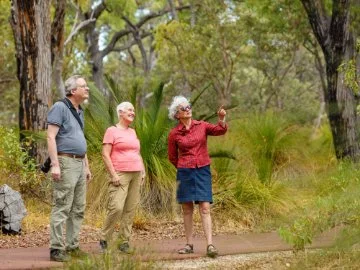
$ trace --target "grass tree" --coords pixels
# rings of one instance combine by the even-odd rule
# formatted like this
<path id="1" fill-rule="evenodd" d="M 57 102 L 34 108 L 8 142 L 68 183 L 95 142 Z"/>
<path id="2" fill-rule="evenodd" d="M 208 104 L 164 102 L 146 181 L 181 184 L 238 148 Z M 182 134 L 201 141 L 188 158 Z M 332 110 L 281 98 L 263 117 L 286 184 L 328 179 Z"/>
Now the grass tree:
<path id="1" fill-rule="evenodd" d="M 294 135 L 293 137 L 294 132 L 293 127 L 283 120 L 270 113 L 255 117 L 246 122 L 242 132 L 244 134 L 243 138 L 244 146 L 248 151 L 257 173 L 259 181 L 267 185 L 271 185 L 272 183 L 274 173 L 288 162 L 289 152 L 293 143 Z"/>
<path id="2" fill-rule="evenodd" d="M 173 197 L 175 186 L 175 169 L 172 164 L 168 161 L 167 154 L 167 136 L 172 124 L 167 116 L 167 109 L 162 106 L 163 100 L 163 84 L 160 84 L 154 91 L 152 96 L 146 102 L 146 108 L 138 108 L 135 124 L 135 128 L 139 139 L 141 143 L 141 152 L 146 170 L 147 176 L 143 192 L 143 206 L 155 213 L 164 212 L 172 212 L 173 208 Z"/>
<path id="3" fill-rule="evenodd" d="M 136 117 L 133 126 L 141 143 L 141 151 L 146 171 L 146 179 L 142 193 L 142 204 L 143 209 L 153 213 L 172 211 L 172 206 L 175 183 L 175 170 L 167 158 L 167 135 L 171 125 L 170 121 L 167 118 L 167 113 L 166 109 L 162 107 L 163 99 L 163 83 L 155 88 L 152 96 L 145 101 L 145 106 L 136 105 L 137 88 L 136 84 L 131 91 L 126 92 L 108 76 L 107 81 L 110 95 L 106 96 L 100 91 L 95 88 L 91 92 L 91 99 L 89 104 L 86 108 L 86 136 L 89 148 L 94 179 L 89 189 L 88 199 L 92 202 L 91 206 L 93 210 L 98 209 L 103 209 L 106 199 L 106 183 L 105 179 L 106 171 L 101 158 L 102 139 L 106 129 L 117 122 L 116 106 L 121 102 L 127 100 L 134 104 L 136 112 Z"/>

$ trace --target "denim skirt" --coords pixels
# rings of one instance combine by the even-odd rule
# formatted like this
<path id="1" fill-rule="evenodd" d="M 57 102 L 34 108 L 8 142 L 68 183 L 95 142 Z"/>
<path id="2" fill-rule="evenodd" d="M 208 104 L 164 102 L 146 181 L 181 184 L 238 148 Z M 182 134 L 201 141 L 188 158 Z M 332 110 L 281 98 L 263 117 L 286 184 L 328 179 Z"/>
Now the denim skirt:
<path id="1" fill-rule="evenodd" d="M 177 200 L 179 203 L 192 202 L 198 203 L 201 202 L 213 202 L 212 197 L 212 181 L 210 169 L 210 165 L 198 168 L 177 168 Z"/>

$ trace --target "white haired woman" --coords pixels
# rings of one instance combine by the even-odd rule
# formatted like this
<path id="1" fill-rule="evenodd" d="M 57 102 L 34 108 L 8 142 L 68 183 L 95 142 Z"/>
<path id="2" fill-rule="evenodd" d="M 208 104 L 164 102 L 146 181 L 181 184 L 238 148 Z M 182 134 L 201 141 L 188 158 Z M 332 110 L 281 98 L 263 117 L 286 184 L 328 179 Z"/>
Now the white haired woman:
<path id="1" fill-rule="evenodd" d="M 215 257 L 219 254 L 212 242 L 212 225 L 210 213 L 210 205 L 213 201 L 212 196 L 212 182 L 210 168 L 210 159 L 207 148 L 207 136 L 217 136 L 225 134 L 227 130 L 227 126 L 225 122 L 226 111 L 221 106 L 218 112 L 218 122 L 216 125 L 203 121 L 199 121 L 192 119 L 192 108 L 190 102 L 184 96 L 175 96 L 169 108 L 169 119 L 178 120 L 178 125 L 170 131 L 168 139 L 168 156 L 170 161 L 177 169 L 177 179 L 178 183 L 177 194 L 177 200 L 182 206 L 185 231 L 186 243 L 183 249 L 178 250 L 178 254 L 188 254 L 194 252 L 192 241 L 193 225 L 193 217 L 194 203 L 199 205 L 199 210 L 205 235 L 207 242 L 207 256 L 211 257 Z"/>
<path id="2" fill-rule="evenodd" d="M 129 240 L 131 235 L 133 219 L 135 211 L 140 199 L 140 185 L 142 184 L 145 174 L 143 162 L 140 153 L 140 143 L 134 130 L 128 126 L 134 121 L 135 115 L 134 106 L 129 102 L 122 102 L 117 106 L 117 110 L 119 121 L 116 125 L 108 128 L 105 133 L 103 140 L 103 144 L 102 157 L 109 175 L 108 193 L 107 216 L 102 231 L 102 238 L 100 241 L 100 246 L 103 251 L 107 249 L 108 243 L 111 239 L 116 223 L 121 220 L 120 228 L 118 238 L 116 242 L 118 248 L 121 252 L 130 253 Z"/>

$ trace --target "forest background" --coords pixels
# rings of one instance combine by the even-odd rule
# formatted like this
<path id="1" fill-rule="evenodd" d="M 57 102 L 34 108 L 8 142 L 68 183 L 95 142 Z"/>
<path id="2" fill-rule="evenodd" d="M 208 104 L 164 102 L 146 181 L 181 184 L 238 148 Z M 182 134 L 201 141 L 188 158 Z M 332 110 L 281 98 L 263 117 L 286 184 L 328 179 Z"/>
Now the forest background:
<path id="1" fill-rule="evenodd" d="M 83 74 L 90 84 L 90 99 L 86 106 L 86 134 L 91 168 L 94 178 L 88 189 L 87 224 L 100 227 L 104 216 L 105 186 L 104 178 L 105 170 L 100 154 L 102 137 L 106 128 L 117 121 L 115 109 L 119 102 L 129 100 L 135 105 L 137 114 L 134 125 L 141 143 L 141 151 L 148 174 L 142 192 L 142 201 L 135 222 L 139 227 L 155 219 L 178 220 L 180 212 L 174 198 L 176 185 L 175 170 L 167 159 L 167 133 L 176 124 L 167 119 L 167 109 L 173 96 L 181 94 L 191 98 L 196 119 L 216 121 L 216 109 L 223 104 L 228 111 L 229 133 L 220 138 L 208 138 L 212 164 L 214 196 L 213 216 L 215 228 L 226 227 L 236 230 L 275 230 L 297 250 L 304 250 L 318 232 L 337 226 L 345 226 L 335 248 L 324 253 L 304 254 L 295 259 L 302 265 L 304 255 L 309 267 L 319 265 L 359 265 L 360 213 L 359 128 L 358 105 L 360 61 L 359 56 L 359 1 L 301 0 L 229 0 L 225 1 L 201 0 L 99 0 L 9 1 L 1 0 L 0 5 L 0 63 L 0 135 L 3 141 L 0 145 L 0 184 L 7 184 L 22 192 L 30 214 L 25 219 L 25 231 L 35 224 L 46 223 L 51 199 L 51 181 L 37 169 L 46 157 L 45 133 L 47 112 L 50 106 L 64 95 L 63 80 L 73 74 Z"/>

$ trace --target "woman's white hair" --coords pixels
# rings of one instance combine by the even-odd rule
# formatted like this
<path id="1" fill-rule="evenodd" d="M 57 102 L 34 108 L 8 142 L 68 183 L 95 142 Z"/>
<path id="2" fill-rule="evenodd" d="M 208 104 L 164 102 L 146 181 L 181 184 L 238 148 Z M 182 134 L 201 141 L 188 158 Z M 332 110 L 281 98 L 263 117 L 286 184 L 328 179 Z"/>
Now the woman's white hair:
<path id="1" fill-rule="evenodd" d="M 169 113 L 168 115 L 171 120 L 176 120 L 176 113 L 177 115 L 179 105 L 182 104 L 190 105 L 190 103 L 188 99 L 183 96 L 174 96 L 171 105 L 168 107 Z"/>
<path id="2" fill-rule="evenodd" d="M 121 111 L 125 111 L 127 109 L 132 107 L 132 108 L 135 106 L 131 105 L 133 104 L 127 101 L 124 102 L 122 102 L 117 106 L 116 110 L 119 118 L 120 118 L 119 112 Z"/>

